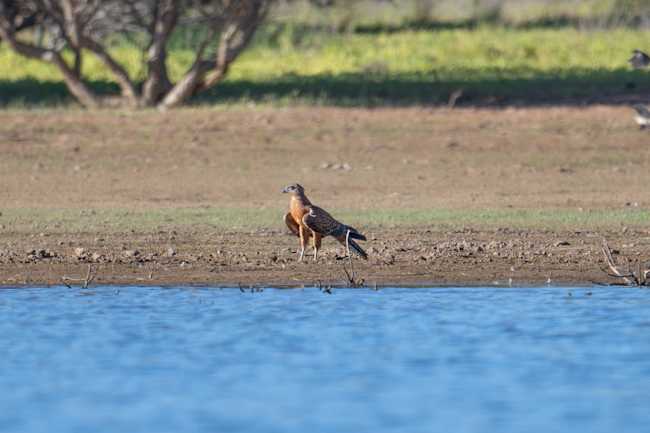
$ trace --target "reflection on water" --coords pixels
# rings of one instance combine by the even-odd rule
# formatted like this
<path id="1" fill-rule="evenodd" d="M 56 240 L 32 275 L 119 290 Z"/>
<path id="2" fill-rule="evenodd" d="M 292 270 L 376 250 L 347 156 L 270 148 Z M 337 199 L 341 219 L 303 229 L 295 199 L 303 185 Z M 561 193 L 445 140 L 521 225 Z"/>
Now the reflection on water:
<path id="1" fill-rule="evenodd" d="M 615 288 L 569 289 L 437 288 L 433 289 L 335 290 L 331 296 L 316 290 L 266 290 L 260 293 L 242 293 L 237 289 L 103 288 L 84 290 L 61 288 L 0 290 L 0 432 L 338 432 L 579 432 L 644 431 L 650 423 L 647 399 L 650 393 L 650 291 Z"/>

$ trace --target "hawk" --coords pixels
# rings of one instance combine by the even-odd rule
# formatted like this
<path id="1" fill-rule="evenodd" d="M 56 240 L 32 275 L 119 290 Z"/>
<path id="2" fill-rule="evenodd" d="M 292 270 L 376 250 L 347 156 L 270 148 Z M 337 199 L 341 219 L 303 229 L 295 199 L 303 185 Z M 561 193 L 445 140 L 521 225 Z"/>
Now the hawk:
<path id="1" fill-rule="evenodd" d="M 321 241 L 323 237 L 331 236 L 362 258 L 367 259 L 367 254 L 354 240 L 361 240 L 365 241 L 366 237 L 354 228 L 338 221 L 323 209 L 312 204 L 307 197 L 302 186 L 296 183 L 286 186 L 281 192 L 291 194 L 289 211 L 284 217 L 285 223 L 292 233 L 300 238 L 301 249 L 298 261 L 303 261 L 306 246 L 311 238 L 314 251 L 314 260 L 317 260 L 319 250 L 321 246 Z"/>

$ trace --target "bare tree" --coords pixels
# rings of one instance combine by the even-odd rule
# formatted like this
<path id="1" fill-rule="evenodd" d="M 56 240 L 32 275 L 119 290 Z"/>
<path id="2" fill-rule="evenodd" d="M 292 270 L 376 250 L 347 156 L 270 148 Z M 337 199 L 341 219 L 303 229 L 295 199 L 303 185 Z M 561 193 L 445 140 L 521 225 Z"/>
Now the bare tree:
<path id="1" fill-rule="evenodd" d="M 120 100 L 132 106 L 156 106 L 162 109 L 172 108 L 184 103 L 195 95 L 216 85 L 225 77 L 231 64 L 249 43 L 256 30 L 265 18 L 273 0 L 5 0 L 0 0 L 0 37 L 15 51 L 23 56 L 54 64 L 61 71 L 65 83 L 72 95 L 83 105 L 91 108 L 101 106 L 104 102 L 83 80 L 83 60 L 86 53 L 96 56 L 111 73 L 122 91 Z M 170 38 L 179 28 L 189 28 L 202 36 L 194 48 L 195 56 L 192 64 L 178 82 L 174 83 L 169 78 L 167 60 Z M 145 41 L 139 44 L 146 62 L 144 81 L 140 85 L 129 74 L 126 67 L 113 57 L 107 48 L 110 36 L 120 35 L 132 41 Z M 18 32 L 27 25 L 38 26 L 45 36 L 40 43 L 21 36 Z M 63 52 L 71 53 L 72 61 L 66 61 Z"/>

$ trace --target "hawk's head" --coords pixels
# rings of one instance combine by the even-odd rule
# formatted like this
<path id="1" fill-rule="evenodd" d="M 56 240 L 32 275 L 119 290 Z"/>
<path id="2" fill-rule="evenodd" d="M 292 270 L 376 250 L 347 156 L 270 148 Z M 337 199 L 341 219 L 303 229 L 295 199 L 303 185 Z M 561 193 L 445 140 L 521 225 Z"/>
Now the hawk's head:
<path id="1" fill-rule="evenodd" d="M 304 189 L 300 184 L 296 183 L 288 185 L 282 190 L 283 193 L 298 194 L 302 194 L 304 193 Z"/>

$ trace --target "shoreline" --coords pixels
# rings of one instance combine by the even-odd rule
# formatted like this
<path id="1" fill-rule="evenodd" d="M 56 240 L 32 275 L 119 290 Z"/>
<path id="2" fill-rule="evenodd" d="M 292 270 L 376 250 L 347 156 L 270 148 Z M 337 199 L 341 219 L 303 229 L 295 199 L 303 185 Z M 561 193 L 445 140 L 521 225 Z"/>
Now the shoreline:
<path id="1" fill-rule="evenodd" d="M 148 233 L 99 234 L 95 233 L 60 235 L 41 238 L 15 234 L 5 237 L 4 246 L 0 250 L 0 287 L 20 287 L 64 284 L 63 277 L 73 286 L 81 286 L 90 273 L 93 285 L 141 286 L 262 287 L 287 287 L 347 286 L 344 267 L 349 270 L 349 264 L 338 244 L 329 239 L 324 243 L 323 254 L 317 263 L 311 262 L 308 250 L 305 263 L 296 262 L 296 238 L 281 231 L 272 231 L 264 234 L 230 232 L 221 234 L 172 231 L 173 237 L 166 232 Z M 587 232 L 523 229 L 511 232 L 471 229 L 448 231 L 435 231 L 423 228 L 393 228 L 372 231 L 364 246 L 370 255 L 369 261 L 355 260 L 354 267 L 358 280 L 363 279 L 365 287 L 499 286 L 583 286 L 621 282 L 605 273 L 606 262 L 601 250 L 602 239 L 607 239 L 619 264 L 634 267 L 637 261 L 645 265 L 650 259 L 650 233 L 645 230 Z"/>

